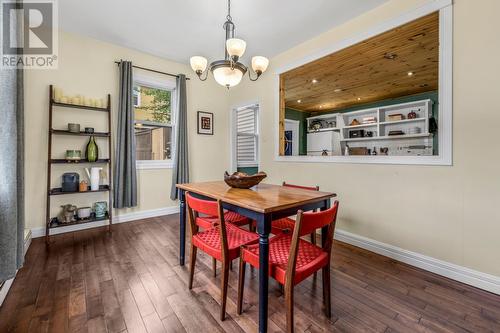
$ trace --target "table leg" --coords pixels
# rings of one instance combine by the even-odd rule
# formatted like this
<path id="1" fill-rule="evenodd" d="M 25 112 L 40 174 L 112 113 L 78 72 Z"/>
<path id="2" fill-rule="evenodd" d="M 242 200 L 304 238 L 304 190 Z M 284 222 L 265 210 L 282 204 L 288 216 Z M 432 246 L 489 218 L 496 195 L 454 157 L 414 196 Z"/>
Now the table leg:
<path id="1" fill-rule="evenodd" d="M 180 252 L 179 257 L 181 267 L 182 266 L 184 266 L 185 260 L 185 252 L 186 230 L 186 212 L 185 195 L 185 191 L 180 189 L 179 191 L 180 213 L 180 218 L 179 216 L 180 224 Z"/>
<path id="2" fill-rule="evenodd" d="M 268 214 L 263 216 L 257 220 L 257 231 L 259 235 L 259 333 L 267 333 L 268 306 L 269 261 L 269 233 L 270 233 L 272 217 Z"/>

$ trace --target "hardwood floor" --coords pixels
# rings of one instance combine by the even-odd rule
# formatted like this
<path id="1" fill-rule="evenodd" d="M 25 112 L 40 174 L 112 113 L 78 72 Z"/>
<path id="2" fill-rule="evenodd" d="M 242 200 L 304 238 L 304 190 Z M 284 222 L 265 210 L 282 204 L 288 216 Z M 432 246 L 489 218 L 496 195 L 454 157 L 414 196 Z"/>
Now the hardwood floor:
<path id="1" fill-rule="evenodd" d="M 211 259 L 199 251 L 192 293 L 187 288 L 188 274 L 187 267 L 178 266 L 178 215 L 115 225 L 112 236 L 107 235 L 102 228 L 55 236 L 49 250 L 41 238 L 33 241 L 27 254 L 25 266 L 20 270 L 0 311 L 0 332 L 197 332 L 257 332 L 258 271 L 247 269 L 243 316 L 236 315 L 237 284 L 238 277 L 236 261 L 230 274 L 226 322 L 219 321 L 220 277 L 212 278 Z M 332 284 L 332 320 L 327 320 L 321 310 L 321 273 L 296 286 L 295 309 L 296 332 L 500 332 L 500 297 L 340 242 L 335 242 L 333 253 Z M 282 332 L 285 327 L 284 299 L 277 284 L 271 281 L 269 303 L 269 332 Z"/>

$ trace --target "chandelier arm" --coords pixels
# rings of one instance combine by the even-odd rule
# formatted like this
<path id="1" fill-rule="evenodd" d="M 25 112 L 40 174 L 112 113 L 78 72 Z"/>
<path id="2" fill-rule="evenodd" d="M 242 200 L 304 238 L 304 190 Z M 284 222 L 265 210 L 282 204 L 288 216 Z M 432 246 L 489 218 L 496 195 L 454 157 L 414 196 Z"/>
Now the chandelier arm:
<path id="1" fill-rule="evenodd" d="M 248 73 L 248 74 L 250 81 L 257 81 L 262 73 L 256 72 L 256 76 L 257 77 L 253 78 L 252 79 L 251 72 L 253 72 L 253 70 L 249 70 Z"/>
<path id="2" fill-rule="evenodd" d="M 201 73 L 196 72 L 198 73 L 196 73 L 201 81 L 206 81 L 208 79 L 209 71 L 210 71 L 208 67 L 207 68 L 205 71 L 205 75 L 204 79 L 203 76 L 202 78 L 203 72 Z"/>

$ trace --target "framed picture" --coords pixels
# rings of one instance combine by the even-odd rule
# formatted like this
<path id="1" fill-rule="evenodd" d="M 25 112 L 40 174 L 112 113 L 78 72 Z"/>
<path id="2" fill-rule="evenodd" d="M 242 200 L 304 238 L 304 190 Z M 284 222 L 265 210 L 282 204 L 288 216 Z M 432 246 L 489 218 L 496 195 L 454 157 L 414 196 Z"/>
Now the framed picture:
<path id="1" fill-rule="evenodd" d="M 197 133 L 200 134 L 209 135 L 213 135 L 213 128 L 214 126 L 213 113 L 198 111 L 197 114 Z"/>

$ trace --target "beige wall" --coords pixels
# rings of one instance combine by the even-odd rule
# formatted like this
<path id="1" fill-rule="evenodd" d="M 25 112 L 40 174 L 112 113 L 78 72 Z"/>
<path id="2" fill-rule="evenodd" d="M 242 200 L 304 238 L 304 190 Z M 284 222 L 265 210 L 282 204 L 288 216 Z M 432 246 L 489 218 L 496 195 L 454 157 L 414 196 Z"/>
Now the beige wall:
<path id="1" fill-rule="evenodd" d="M 68 94 L 81 94 L 95 98 L 102 98 L 109 92 L 112 96 L 112 107 L 115 126 L 118 101 L 118 70 L 114 60 L 126 59 L 141 66 L 173 73 L 186 73 L 193 80 L 187 81 L 188 97 L 188 117 L 191 179 L 196 181 L 221 178 L 223 173 L 229 166 L 227 94 L 226 90 L 211 80 L 200 82 L 192 72 L 188 65 L 176 63 L 135 51 L 69 33 L 61 32 L 59 39 L 59 68 L 55 70 L 26 70 L 25 85 L 26 138 L 26 228 L 39 228 L 45 225 L 45 203 L 48 114 L 48 87 L 50 83 L 62 88 Z M 169 199 L 171 180 L 171 169 L 160 170 L 139 170 L 138 175 L 138 188 L 139 206 L 133 209 L 124 209 L 114 212 L 118 214 L 162 208 L 178 204 Z M 58 108 L 55 110 L 54 128 L 64 128 L 68 122 L 76 122 L 105 132 L 105 114 L 97 112 L 84 112 Z M 57 214 L 59 204 L 72 203 L 82 206 L 106 198 L 106 194 L 79 194 L 54 197 L 52 208 L 52 217 Z M 63 158 L 65 149 L 85 149 L 86 139 L 60 136 L 54 140 L 54 158 Z M 213 112 L 215 128 L 213 136 L 196 135 L 196 114 L 198 110 Z M 81 179 L 86 178 L 83 166 L 68 166 L 56 165 L 53 169 L 52 186 L 60 186 L 60 175 L 66 171 L 79 171 Z M 98 142 L 102 155 L 107 157 L 106 141 L 99 138 Z M 157 79 L 167 79 L 160 74 Z M 141 75 L 151 75 L 142 71 Z"/>
<path id="2" fill-rule="evenodd" d="M 230 92 L 230 105 L 236 105 L 249 100 L 259 100 L 262 106 L 260 123 L 261 133 L 260 169 L 268 172 L 268 182 L 278 183 L 284 180 L 301 184 L 319 184 L 322 189 L 337 192 L 341 203 L 339 228 L 363 236 L 419 253 L 488 273 L 500 276 L 500 213 L 497 206 L 500 202 L 500 144 L 498 126 L 500 122 L 500 105 L 498 101 L 498 79 L 500 75 L 500 44 L 498 40 L 500 0 L 455 0 L 454 11 L 453 154 L 453 166 L 425 166 L 274 162 L 275 135 L 274 131 L 275 98 L 273 70 L 374 26 L 430 1 L 422 0 L 392 0 L 384 5 L 283 53 L 271 60 L 269 71 L 256 84 L 245 81 Z"/>

